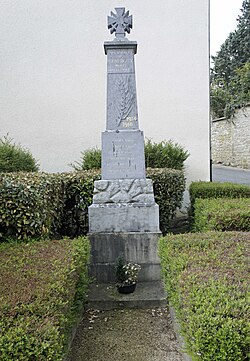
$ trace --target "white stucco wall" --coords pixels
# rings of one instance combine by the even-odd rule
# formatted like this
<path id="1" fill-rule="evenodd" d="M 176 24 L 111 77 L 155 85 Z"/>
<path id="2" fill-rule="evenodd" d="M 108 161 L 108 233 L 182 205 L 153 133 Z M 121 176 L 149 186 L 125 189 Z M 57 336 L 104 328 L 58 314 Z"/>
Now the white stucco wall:
<path id="1" fill-rule="evenodd" d="M 101 131 L 105 129 L 106 103 L 106 57 L 103 50 L 103 41 L 114 39 L 106 27 L 106 18 L 116 6 L 125 6 L 133 16 L 134 27 L 128 39 L 138 41 L 138 52 L 135 58 L 136 64 L 137 90 L 140 129 L 144 131 L 145 136 L 157 141 L 172 139 L 185 147 L 191 154 L 186 164 L 186 172 L 189 180 L 209 180 L 209 71 L 208 0 L 170 0 L 166 1 L 120 0 L 13 0 L 1 2 L 0 62 L 0 137 L 8 133 L 16 141 L 29 148 L 35 157 L 40 160 L 42 170 L 52 172 L 71 170 L 68 164 L 79 159 L 81 150 L 100 145 Z"/>

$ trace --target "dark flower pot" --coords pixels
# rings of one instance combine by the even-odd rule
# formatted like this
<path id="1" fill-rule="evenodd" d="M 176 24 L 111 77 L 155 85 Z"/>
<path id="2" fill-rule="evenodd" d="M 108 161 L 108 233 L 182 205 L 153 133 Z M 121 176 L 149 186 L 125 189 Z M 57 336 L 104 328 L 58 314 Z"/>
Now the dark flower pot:
<path id="1" fill-rule="evenodd" d="M 117 287 L 119 293 L 123 294 L 127 294 L 132 293 L 134 292 L 136 287 L 136 283 L 133 284 L 120 286 Z"/>

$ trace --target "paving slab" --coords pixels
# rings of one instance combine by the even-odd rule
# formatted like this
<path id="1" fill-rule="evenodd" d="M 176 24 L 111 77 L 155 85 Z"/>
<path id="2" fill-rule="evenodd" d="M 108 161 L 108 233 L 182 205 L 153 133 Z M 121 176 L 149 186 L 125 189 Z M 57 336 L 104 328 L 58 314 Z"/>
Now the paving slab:
<path id="1" fill-rule="evenodd" d="M 99 310 L 87 310 L 80 324 L 69 354 L 66 361 L 167 361 L 185 361 L 185 359 L 179 345 L 168 308 L 154 308 L 152 309 L 133 309 L 101 311 Z"/>
<path id="2" fill-rule="evenodd" d="M 92 284 L 90 287 L 88 299 L 88 303 L 87 307 L 94 309 L 105 310 L 135 308 L 145 309 L 148 308 L 165 307 L 167 304 L 167 296 L 165 291 L 163 285 L 162 281 L 154 281 L 150 282 L 138 282 L 136 289 L 134 293 L 128 294 L 120 294 L 117 290 L 115 284 Z"/>

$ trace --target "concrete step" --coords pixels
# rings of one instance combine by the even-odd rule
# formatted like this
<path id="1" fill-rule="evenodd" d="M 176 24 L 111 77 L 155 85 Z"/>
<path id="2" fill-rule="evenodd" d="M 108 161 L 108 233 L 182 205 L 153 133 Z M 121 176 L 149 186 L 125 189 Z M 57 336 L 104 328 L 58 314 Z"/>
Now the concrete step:
<path id="1" fill-rule="evenodd" d="M 128 294 L 120 294 L 117 290 L 115 284 L 91 284 L 89 292 L 88 303 L 87 307 L 92 309 L 107 310 L 118 309 L 135 308 L 139 308 L 144 309 L 149 308 L 166 307 L 167 303 L 167 296 L 165 291 L 163 285 L 162 281 L 152 281 L 148 282 L 138 282 L 134 293 Z"/>

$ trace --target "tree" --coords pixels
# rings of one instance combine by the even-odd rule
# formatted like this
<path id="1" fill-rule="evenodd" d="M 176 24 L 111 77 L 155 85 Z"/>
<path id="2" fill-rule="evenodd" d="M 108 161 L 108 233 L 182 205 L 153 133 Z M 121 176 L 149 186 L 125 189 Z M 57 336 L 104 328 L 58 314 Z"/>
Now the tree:
<path id="1" fill-rule="evenodd" d="M 234 112 L 237 107 L 243 106 L 250 101 L 249 84 L 250 70 L 250 0 L 244 0 L 242 4 L 241 14 L 237 20 L 238 23 L 235 31 L 229 34 L 228 38 L 225 40 L 216 56 L 212 57 L 214 64 L 213 68 L 211 70 L 211 105 L 212 115 L 218 117 L 225 116 L 230 117 Z"/>

